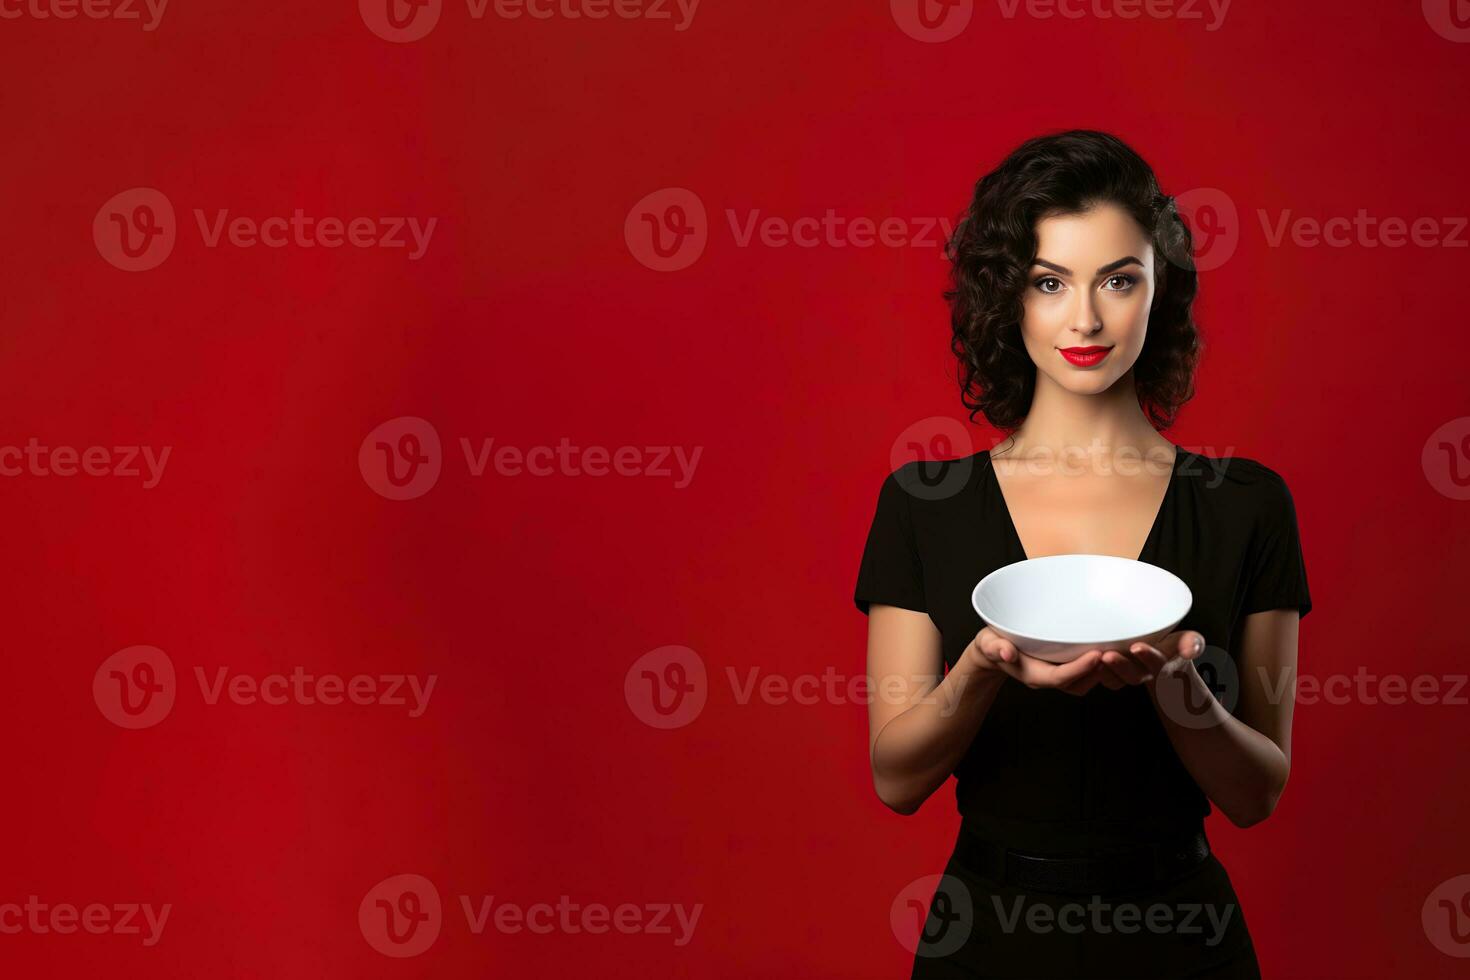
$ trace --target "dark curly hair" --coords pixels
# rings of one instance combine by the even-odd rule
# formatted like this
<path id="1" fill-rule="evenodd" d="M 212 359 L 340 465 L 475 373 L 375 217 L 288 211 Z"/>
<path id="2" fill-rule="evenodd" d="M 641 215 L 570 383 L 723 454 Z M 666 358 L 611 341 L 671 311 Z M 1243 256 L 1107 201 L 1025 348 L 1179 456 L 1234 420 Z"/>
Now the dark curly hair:
<path id="1" fill-rule="evenodd" d="M 1157 430 L 1172 426 L 1182 405 L 1194 396 L 1194 375 L 1203 347 L 1191 310 L 1198 289 L 1190 231 L 1176 210 L 1174 199 L 1162 193 L 1151 167 L 1134 151 L 1114 135 L 1090 130 L 1073 130 L 1029 139 L 977 182 L 971 203 L 957 223 L 945 250 L 952 266 L 952 286 L 942 294 L 951 307 L 952 349 L 959 361 L 960 395 L 972 421 L 982 412 L 991 425 L 1009 434 L 1020 426 L 1031 407 L 1037 371 L 1021 339 L 1022 301 L 1037 250 L 1036 224 L 1044 217 L 1081 213 L 1100 203 L 1114 203 L 1131 214 L 1153 241 L 1156 289 L 1144 345 L 1133 370 L 1140 404 Z"/>

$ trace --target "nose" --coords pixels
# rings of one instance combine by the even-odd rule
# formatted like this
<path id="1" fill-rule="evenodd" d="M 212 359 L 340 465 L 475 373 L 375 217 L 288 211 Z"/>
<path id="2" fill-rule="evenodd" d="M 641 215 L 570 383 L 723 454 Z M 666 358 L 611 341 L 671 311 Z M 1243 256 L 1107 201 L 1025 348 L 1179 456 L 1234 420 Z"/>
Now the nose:
<path id="1" fill-rule="evenodd" d="M 1088 337 L 1095 333 L 1102 328 L 1101 319 L 1099 315 L 1090 290 L 1078 290 L 1073 293 L 1077 297 L 1071 317 L 1073 321 L 1072 330 L 1083 337 Z"/>

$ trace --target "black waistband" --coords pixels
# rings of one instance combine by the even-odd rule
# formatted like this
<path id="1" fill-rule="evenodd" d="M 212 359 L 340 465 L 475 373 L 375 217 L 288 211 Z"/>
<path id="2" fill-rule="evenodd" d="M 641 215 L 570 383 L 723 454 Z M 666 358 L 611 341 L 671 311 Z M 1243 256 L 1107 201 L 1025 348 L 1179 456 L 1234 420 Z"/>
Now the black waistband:
<path id="1" fill-rule="evenodd" d="M 1102 894 L 1155 886 L 1177 878 L 1196 867 L 1210 856 L 1209 842 L 1202 830 L 1174 839 L 1136 846 L 1121 852 L 1092 857 L 1045 857 L 1017 852 L 962 829 L 955 849 L 954 860 L 967 869 L 998 882 L 1038 891 L 1072 894 Z"/>

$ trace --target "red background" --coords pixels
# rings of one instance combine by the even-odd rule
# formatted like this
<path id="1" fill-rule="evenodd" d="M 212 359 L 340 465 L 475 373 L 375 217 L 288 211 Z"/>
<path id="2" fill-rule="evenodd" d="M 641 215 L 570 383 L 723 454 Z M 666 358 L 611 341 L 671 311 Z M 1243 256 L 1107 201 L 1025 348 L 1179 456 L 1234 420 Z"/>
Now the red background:
<path id="1" fill-rule="evenodd" d="M 739 247 L 725 216 L 954 217 L 980 174 L 1026 136 L 1075 125 L 1116 131 L 1154 164 L 1168 193 L 1219 187 L 1239 209 L 1239 248 L 1204 280 L 1198 315 L 1208 345 L 1197 392 L 1170 438 L 1193 450 L 1256 457 L 1285 476 L 1295 495 L 1315 608 L 1300 639 L 1303 673 L 1464 673 L 1463 600 L 1469 505 L 1437 491 L 1420 463 L 1430 433 L 1465 413 L 1463 247 L 1271 246 L 1256 216 L 1444 218 L 1466 214 L 1464 98 L 1470 47 L 1439 36 L 1414 1 L 1361 10 L 1323 2 L 1234 4 L 1218 31 L 1181 18 L 1006 18 L 992 2 L 952 41 L 924 44 L 900 31 L 887 5 L 705 0 L 692 21 L 470 18 L 462 1 L 421 41 L 394 45 L 370 33 L 353 2 L 270 5 L 173 0 L 155 32 L 115 20 L 1 19 L 4 124 L 0 445 L 172 447 L 162 481 L 25 473 L 0 479 L 5 512 L 7 801 L 0 902 L 173 904 L 161 943 L 114 935 L 0 935 L 0 971 L 11 976 L 906 977 L 910 958 L 888 927 L 889 904 L 907 883 L 943 868 L 957 825 L 951 782 L 908 820 L 883 809 L 870 788 L 862 703 L 738 703 L 725 669 L 785 677 L 863 672 L 865 623 L 850 601 L 857 560 L 894 439 L 915 421 L 961 414 L 948 357 L 943 264 L 936 247 Z M 1291 785 L 1274 817 L 1245 832 L 1214 818 L 1209 829 L 1239 889 L 1268 977 L 1458 976 L 1464 962 L 1436 951 L 1419 920 L 1430 891 L 1470 868 L 1464 828 L 1467 707 L 1354 703 L 1298 708 Z M 300 665 L 312 673 L 437 673 L 438 686 L 423 718 L 382 706 L 205 704 L 192 669 L 262 675 Z M 191 212 L 439 217 L 429 250 L 204 247 Z M 692 943 L 654 935 L 470 934 L 456 906 L 460 893 L 508 902 L 703 903 Z M 459 438 L 510 444 L 703 448 L 693 480 L 469 475 Z M 376 883 L 401 872 L 428 876 L 446 902 L 444 933 L 421 957 L 386 959 L 358 931 L 357 906 Z M 109 723 L 90 694 L 101 661 L 133 644 L 157 645 L 179 669 L 178 703 L 159 725 L 133 732 Z M 102 259 L 90 229 L 105 200 L 139 185 L 162 190 L 178 213 L 178 246 L 157 269 L 128 273 Z M 622 693 L 631 663 L 667 643 L 692 647 L 709 669 L 709 704 L 689 726 L 665 732 L 639 722 Z M 709 247 L 687 270 L 657 273 L 635 260 L 623 233 L 633 203 L 664 187 L 690 188 L 708 208 Z M 382 421 L 425 417 L 444 439 L 444 475 L 418 500 L 384 500 L 358 471 L 358 445 Z"/>

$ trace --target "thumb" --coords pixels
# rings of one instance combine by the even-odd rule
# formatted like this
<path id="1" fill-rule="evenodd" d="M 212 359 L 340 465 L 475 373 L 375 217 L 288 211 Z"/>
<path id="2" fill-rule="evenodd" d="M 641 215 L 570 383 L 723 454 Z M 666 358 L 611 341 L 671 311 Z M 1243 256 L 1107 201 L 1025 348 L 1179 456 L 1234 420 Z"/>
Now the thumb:
<path id="1" fill-rule="evenodd" d="M 1204 650 L 1205 646 L 1204 637 L 1199 632 L 1190 630 L 1179 633 L 1178 648 L 1178 653 L 1181 658 L 1188 660 L 1196 659 Z"/>

